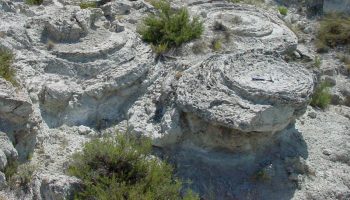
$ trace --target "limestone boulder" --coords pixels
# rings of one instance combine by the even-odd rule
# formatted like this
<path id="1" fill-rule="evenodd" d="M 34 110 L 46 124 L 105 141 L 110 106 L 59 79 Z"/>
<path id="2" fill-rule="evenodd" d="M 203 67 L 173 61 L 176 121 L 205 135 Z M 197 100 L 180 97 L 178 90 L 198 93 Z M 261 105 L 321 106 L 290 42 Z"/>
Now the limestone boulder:
<path id="1" fill-rule="evenodd" d="M 0 131 L 0 170 L 4 170 L 10 160 L 14 160 L 18 158 L 18 155 L 17 150 L 16 150 L 6 134 Z M 1 186 L 1 182 L 0 184 Z"/>
<path id="2" fill-rule="evenodd" d="M 38 198 L 44 200 L 48 200 L 63 199 L 61 200 L 69 199 L 73 199 L 74 195 L 74 193 L 73 192 L 81 187 L 81 185 L 80 180 L 74 177 L 70 177 L 65 175 L 51 174 L 42 174 L 40 179 L 36 181 L 38 181 L 39 182 L 39 186 L 38 191 L 34 191 L 34 193 L 38 193 Z"/>
<path id="3" fill-rule="evenodd" d="M 289 64 L 277 56 L 270 53 L 265 53 L 257 51 L 223 55 L 214 55 L 186 71 L 180 79 L 178 85 L 177 92 L 177 104 L 184 112 L 194 114 L 209 123 L 225 127 L 243 132 L 275 132 L 283 129 L 295 119 L 299 116 L 304 113 L 313 90 L 313 78 L 311 74 L 300 66 L 295 64 Z"/>
<path id="4" fill-rule="evenodd" d="M 33 111 L 32 106 L 31 100 L 26 92 L 13 86 L 8 82 L 1 78 L 0 79 L 0 120 L 5 120 L 18 124 L 24 124 L 28 119 Z"/>

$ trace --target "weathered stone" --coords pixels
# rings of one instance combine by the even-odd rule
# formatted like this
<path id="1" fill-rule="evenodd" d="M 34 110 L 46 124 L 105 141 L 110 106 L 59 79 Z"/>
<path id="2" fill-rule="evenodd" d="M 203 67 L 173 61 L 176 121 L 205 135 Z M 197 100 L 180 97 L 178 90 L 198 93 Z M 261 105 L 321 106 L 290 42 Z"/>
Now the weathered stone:
<path id="1" fill-rule="evenodd" d="M 51 40 L 58 42 L 74 42 L 78 40 L 82 37 L 86 35 L 89 28 L 91 24 L 90 18 L 91 12 L 88 10 L 73 9 L 69 9 L 62 13 L 51 20 L 47 21 L 45 24 L 45 31 L 43 32 L 44 36 Z"/>
<path id="2" fill-rule="evenodd" d="M 0 190 L 7 186 L 7 184 L 5 174 L 0 171 Z"/>
<path id="3" fill-rule="evenodd" d="M 7 159 L 5 154 L 1 149 L 0 151 L 0 170 L 4 170 L 4 169 L 7 165 Z"/>
<path id="4" fill-rule="evenodd" d="M 193 113 L 208 122 L 244 132 L 265 132 L 282 130 L 284 128 L 297 117 L 304 113 L 310 96 L 312 92 L 313 84 L 312 76 L 300 66 L 289 64 L 280 59 L 268 54 L 253 52 L 240 53 L 242 54 L 213 56 L 188 70 L 182 76 L 179 81 L 177 92 L 177 102 L 181 109 L 185 112 Z"/>
<path id="5" fill-rule="evenodd" d="M 14 147 L 12 143 L 6 134 L 2 132 L 0 132 L 0 150 L 2 150 L 6 156 L 7 158 L 12 159 L 16 159 L 18 156 L 17 150 Z"/>
<path id="6" fill-rule="evenodd" d="M 324 0 L 323 7 L 324 12 L 326 13 L 341 12 L 349 14 L 350 12 L 350 0 Z"/>
<path id="7" fill-rule="evenodd" d="M 206 1 L 189 1 L 187 5 L 191 5 L 190 10 L 198 15 L 205 10 L 206 13 L 204 21 L 204 32 L 201 40 L 208 45 L 206 46 L 211 46 L 212 41 L 219 38 L 222 42 L 222 47 L 221 51 L 231 51 L 255 49 L 263 49 L 269 51 L 276 51 L 281 53 L 292 52 L 296 49 L 298 40 L 295 34 L 286 26 L 284 22 L 275 15 L 257 8 L 243 5 L 228 4 L 218 1 L 213 1 L 215 2 L 204 0 Z M 188 50 L 184 49 L 184 55 L 188 55 Z M 216 24 L 220 24 L 221 29 L 217 29 Z"/>
<path id="8" fill-rule="evenodd" d="M 74 191 L 80 188 L 81 185 L 80 180 L 74 177 L 71 177 L 63 175 L 58 175 L 50 174 L 52 175 L 43 176 L 40 188 L 40 193 L 41 199 L 53 200 L 60 199 L 64 200 L 67 199 L 72 199 L 74 196 Z"/>
<path id="9" fill-rule="evenodd" d="M 25 123 L 28 119 L 31 113 L 33 112 L 31 100 L 26 92 L 20 89 L 19 90 L 11 85 L 10 83 L 1 78 L 0 79 L 0 119 L 7 120 L 15 123 L 20 125 L 21 124 Z"/>

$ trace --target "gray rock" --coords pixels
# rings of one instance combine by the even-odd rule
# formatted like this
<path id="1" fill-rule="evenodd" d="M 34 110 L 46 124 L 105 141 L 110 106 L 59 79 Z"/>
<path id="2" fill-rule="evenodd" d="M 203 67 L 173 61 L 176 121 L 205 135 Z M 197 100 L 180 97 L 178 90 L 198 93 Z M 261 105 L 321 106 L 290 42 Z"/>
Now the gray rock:
<path id="1" fill-rule="evenodd" d="M 237 5 L 229 3 L 225 3 L 220 1 L 194 1 L 188 2 L 189 8 L 191 13 L 195 13 L 199 16 L 202 12 L 206 12 L 204 23 L 204 32 L 201 40 L 208 46 L 212 46 L 212 41 L 218 38 L 222 40 L 222 47 L 221 51 L 232 51 L 256 49 L 263 49 L 269 51 L 276 51 L 282 53 L 287 53 L 292 52 L 296 49 L 298 41 L 297 36 L 286 26 L 284 22 L 273 13 L 254 7 L 243 5 Z M 184 48 L 181 51 L 181 55 L 187 56 L 193 54 L 190 49 Z M 217 30 L 215 24 L 221 24 L 222 30 Z M 196 2 L 195 6 L 190 4 Z"/>
<path id="2" fill-rule="evenodd" d="M 7 158 L 16 159 L 17 159 L 18 155 L 17 151 L 14 147 L 12 143 L 6 134 L 2 132 L 0 132 L 0 149 L 3 151 Z"/>
<path id="3" fill-rule="evenodd" d="M 302 44 L 298 44 L 297 49 L 296 51 L 301 55 L 303 59 L 307 61 L 311 61 L 313 60 L 315 56 L 314 57 L 314 53 L 311 52 L 306 46 Z"/>
<path id="4" fill-rule="evenodd" d="M 11 85 L 10 83 L 1 78 L 0 79 L 0 119 L 7 120 L 13 122 L 17 124 L 24 124 L 28 119 L 31 113 L 33 112 L 31 100 L 26 92 L 22 90 L 19 90 Z"/>
<path id="5" fill-rule="evenodd" d="M 346 13 L 350 13 L 350 0 L 324 0 L 323 9 L 325 13 L 341 12 Z"/>
<path id="6" fill-rule="evenodd" d="M 315 119 L 317 116 L 316 112 L 309 112 L 308 115 L 310 118 Z"/>
<path id="7" fill-rule="evenodd" d="M 120 1 L 114 1 L 104 4 L 101 8 L 103 11 L 105 16 L 108 16 L 109 18 L 113 18 L 117 15 L 122 15 L 129 14 L 132 7 L 132 2 L 131 2 L 127 0 L 124 0 Z"/>
<path id="8" fill-rule="evenodd" d="M 281 59 L 268 54 L 253 52 L 240 53 L 242 54 L 212 56 L 198 65 L 186 71 L 180 79 L 177 91 L 177 103 L 183 111 L 192 113 L 200 117 L 205 121 L 233 129 L 245 132 L 265 132 L 282 130 L 284 128 L 297 117 L 304 113 L 310 96 L 312 92 L 313 84 L 312 76 L 305 70 L 299 66 L 286 63 Z"/>
<path id="9" fill-rule="evenodd" d="M 81 185 L 80 180 L 74 177 L 71 177 L 63 175 L 59 175 L 49 174 L 51 175 L 44 176 L 42 177 L 42 181 L 40 187 L 40 195 L 41 199 L 50 200 L 62 199 L 63 200 L 68 199 L 72 199 L 74 196 L 74 191 L 80 188 Z"/>
<path id="10" fill-rule="evenodd" d="M 7 165 L 7 158 L 5 154 L 1 149 L 0 152 L 0 170 L 4 170 Z"/>
<path id="11" fill-rule="evenodd" d="M 0 190 L 7 186 L 7 184 L 5 174 L 0 171 Z"/>

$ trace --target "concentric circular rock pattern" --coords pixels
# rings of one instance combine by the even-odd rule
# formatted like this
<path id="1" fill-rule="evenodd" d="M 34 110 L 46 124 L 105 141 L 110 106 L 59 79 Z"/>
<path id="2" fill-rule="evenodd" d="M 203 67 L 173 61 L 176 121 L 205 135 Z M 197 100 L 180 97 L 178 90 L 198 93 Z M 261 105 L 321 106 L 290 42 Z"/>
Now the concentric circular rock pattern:
<path id="1" fill-rule="evenodd" d="M 241 5 L 229 3 L 221 1 L 190 1 L 188 3 L 189 9 L 198 15 L 203 17 L 205 29 L 203 40 L 210 47 L 215 41 L 219 41 L 222 43 L 220 51 L 234 51 L 239 50 L 262 49 L 269 51 L 276 51 L 282 53 L 292 52 L 296 49 L 298 40 L 296 35 L 286 26 L 284 22 L 275 15 L 251 5 Z"/>
<path id="2" fill-rule="evenodd" d="M 179 81 L 177 92 L 177 104 L 186 112 L 193 113 L 198 116 L 211 123 L 220 125 L 245 132 L 264 132 L 277 131 L 283 129 L 293 120 L 301 114 L 306 107 L 313 89 L 313 80 L 311 74 L 298 65 L 287 63 L 277 56 L 269 53 L 264 53 L 255 51 L 235 54 L 215 55 L 210 57 L 196 66 L 186 71 Z"/>

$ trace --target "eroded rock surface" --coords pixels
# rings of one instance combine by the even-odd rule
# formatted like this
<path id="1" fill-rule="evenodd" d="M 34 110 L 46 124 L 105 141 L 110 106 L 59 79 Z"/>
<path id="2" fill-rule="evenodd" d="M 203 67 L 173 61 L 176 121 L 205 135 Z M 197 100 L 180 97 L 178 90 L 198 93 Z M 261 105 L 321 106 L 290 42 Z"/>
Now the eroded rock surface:
<path id="1" fill-rule="evenodd" d="M 172 1 L 174 7 L 187 6 L 192 17 L 196 15 L 204 22 L 205 31 L 201 38 L 182 45 L 157 58 L 150 45 L 143 42 L 136 32 L 138 23 L 147 14 L 156 11 L 146 0 L 99 2 L 99 8 L 80 9 L 78 0 L 48 0 L 41 6 L 29 6 L 21 2 L 0 0 L 0 46 L 12 50 L 15 56 L 14 67 L 21 87 L 16 89 L 0 78 L 0 130 L 4 129 L 4 120 L 14 123 L 10 128 L 5 128 L 6 143 L 0 146 L 0 168 L 5 166 L 9 156 L 23 158 L 38 166 L 28 193 L 17 194 L 4 190 L 9 199 L 65 199 L 71 197 L 75 189 L 79 188 L 79 181 L 64 174 L 71 155 L 80 149 L 85 142 L 105 134 L 113 134 L 118 130 L 132 129 L 136 133 L 151 136 L 155 145 L 167 153 L 176 166 L 178 176 L 194 179 L 193 189 L 205 198 L 209 198 L 205 192 L 212 190 L 217 199 L 301 199 L 309 197 L 326 198 L 336 185 L 342 185 L 335 194 L 346 195 L 347 177 L 342 184 L 339 176 L 344 174 L 349 164 L 348 151 L 349 146 L 346 142 L 336 143 L 338 147 L 325 151 L 327 163 L 333 166 L 335 179 L 327 178 L 322 183 L 323 192 L 312 186 L 314 176 L 318 180 L 323 179 L 314 170 L 325 171 L 326 165 L 315 166 L 325 162 L 319 157 L 309 157 L 309 144 L 316 153 L 326 143 L 313 143 L 318 138 L 314 135 L 303 139 L 316 127 L 322 128 L 327 119 L 322 118 L 321 124 L 316 121 L 322 113 L 318 109 L 303 116 L 313 89 L 313 75 L 299 63 L 287 62 L 282 57 L 291 52 L 312 61 L 314 57 L 307 47 L 297 49 L 298 38 L 278 16 L 276 9 L 264 9 L 251 5 L 230 3 L 226 1 L 193 0 L 184 2 Z M 329 124 L 327 130 L 332 136 L 347 139 L 344 135 L 349 126 L 348 118 L 328 113 L 328 117 L 335 117 L 331 124 L 344 124 L 335 129 L 338 135 L 334 135 Z M 343 102 L 347 93 L 345 79 L 342 87 L 337 87 Z M 213 49 L 214 42 L 221 42 L 221 49 Z M 292 15 L 282 19 L 289 22 L 295 21 Z M 340 166 L 344 173 L 336 173 L 336 167 Z M 348 116 L 347 110 L 342 108 L 342 115 Z M 299 116 L 312 118 L 300 121 Z M 14 147 L 8 138 L 16 142 Z M 316 193 L 308 194 L 308 188 Z M 14 130 L 18 123 L 20 130 Z"/>
<path id="2" fill-rule="evenodd" d="M 189 112 L 201 117 L 208 122 L 244 132 L 272 132 L 281 130 L 293 120 L 304 112 L 313 89 L 313 80 L 311 75 L 300 66 L 289 64 L 281 59 L 269 54 L 247 52 L 242 54 L 230 55 L 216 55 L 209 58 L 198 65 L 186 71 L 179 81 L 177 91 L 177 103 L 184 112 Z"/>
<path id="3" fill-rule="evenodd" d="M 18 125 L 22 125 L 27 122 L 28 119 L 33 111 L 32 106 L 31 100 L 26 92 L 20 89 L 18 89 L 13 86 L 8 82 L 1 78 L 0 79 L 0 120 L 4 120 L 9 121 Z"/>

